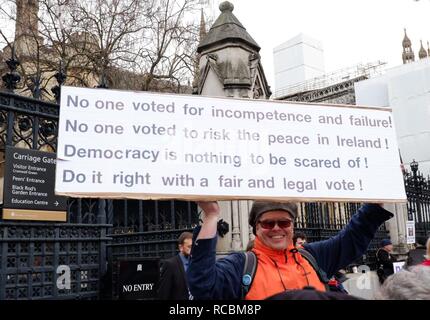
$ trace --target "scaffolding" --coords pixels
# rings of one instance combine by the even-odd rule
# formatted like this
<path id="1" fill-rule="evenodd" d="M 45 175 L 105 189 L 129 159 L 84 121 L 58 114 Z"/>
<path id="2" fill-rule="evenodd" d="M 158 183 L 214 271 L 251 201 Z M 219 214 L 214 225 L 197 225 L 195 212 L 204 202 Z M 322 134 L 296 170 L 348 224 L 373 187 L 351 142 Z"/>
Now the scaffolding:
<path id="1" fill-rule="evenodd" d="M 386 62 L 378 61 L 364 64 L 358 64 L 354 66 L 337 70 L 333 72 L 325 74 L 321 76 L 304 81 L 275 91 L 275 99 L 285 97 L 299 93 L 322 89 L 339 83 L 358 78 L 370 78 L 382 74 L 384 70 L 383 66 L 387 64 Z"/>

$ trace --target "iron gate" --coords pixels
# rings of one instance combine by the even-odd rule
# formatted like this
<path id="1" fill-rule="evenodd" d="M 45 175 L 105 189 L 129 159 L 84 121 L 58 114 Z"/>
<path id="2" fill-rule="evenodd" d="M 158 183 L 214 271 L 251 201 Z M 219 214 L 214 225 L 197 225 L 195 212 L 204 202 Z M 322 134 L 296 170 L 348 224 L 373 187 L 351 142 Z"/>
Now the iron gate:
<path id="1" fill-rule="evenodd" d="M 189 202 L 86 199 L 69 198 L 67 209 L 67 223 L 9 221 L 0 219 L 0 300 L 7 299 L 96 299 L 102 297 L 111 297 L 111 279 L 115 279 L 115 273 L 109 273 L 119 258 L 130 257 L 158 256 L 162 257 L 173 255 L 176 250 L 176 240 L 182 231 L 191 230 L 198 222 L 196 205 Z M 52 152 L 56 152 L 59 105 L 17 95 L 10 92 L 0 92 L 0 152 L 4 155 L 6 145 Z M 70 267 L 71 285 L 70 289 L 59 289 L 56 280 L 60 274 L 59 266 Z"/>
<path id="2" fill-rule="evenodd" d="M 173 256 L 177 251 L 177 240 L 182 232 L 187 231 L 192 231 L 199 221 L 196 203 L 181 201 L 153 201 L 131 200 L 108 200 L 108 220 L 113 226 L 109 231 L 109 235 L 112 240 L 107 246 L 108 270 L 105 282 L 105 289 L 103 292 L 103 297 L 116 299 L 119 295 L 117 288 L 117 279 L 118 261 L 123 258 L 154 257 L 164 258 Z"/>
<path id="3" fill-rule="evenodd" d="M 105 244 L 108 239 L 106 235 L 107 229 L 104 200 L 76 199 L 70 198 L 67 205 L 68 217 L 68 223 L 30 222 L 0 220 L 0 299 L 53 299 L 97 298 L 100 284 L 100 276 L 106 268 L 105 263 Z M 16 95 L 12 93 L 2 92 L 0 96 L 0 150 L 4 159 L 5 145 L 54 152 L 56 151 L 58 116 L 59 109 L 58 105 Z M 57 286 L 56 282 L 58 275 L 68 271 L 59 271 L 57 266 L 68 266 L 70 273 L 71 286 Z"/>
<path id="4" fill-rule="evenodd" d="M 419 172 L 418 163 L 414 161 L 410 164 L 411 172 L 405 171 L 404 174 L 405 187 L 408 200 L 407 204 L 408 214 L 408 220 L 415 220 L 415 227 L 416 241 L 425 245 L 426 241 L 430 236 L 430 177 L 426 177 L 421 173 Z"/>

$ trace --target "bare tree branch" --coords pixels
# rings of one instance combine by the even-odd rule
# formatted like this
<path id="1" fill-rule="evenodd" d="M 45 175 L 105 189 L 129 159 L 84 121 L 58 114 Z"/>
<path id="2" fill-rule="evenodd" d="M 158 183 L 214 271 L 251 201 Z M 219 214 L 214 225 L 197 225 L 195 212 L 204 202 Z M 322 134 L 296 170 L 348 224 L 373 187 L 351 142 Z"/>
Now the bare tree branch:
<path id="1" fill-rule="evenodd" d="M 187 83 L 193 76 L 195 61 L 195 51 L 198 44 L 198 12 L 209 0 L 94 0 L 90 1 L 72 0 L 38 0 L 37 25 L 36 31 L 23 25 L 20 29 L 30 33 L 20 39 L 25 45 L 26 50 L 21 50 L 18 57 L 21 62 L 21 73 L 23 77 L 23 90 L 31 88 L 31 80 L 41 73 L 43 78 L 40 82 L 44 89 L 53 83 L 53 75 L 58 69 L 61 60 L 68 74 L 67 83 L 71 85 L 94 86 L 103 76 L 109 80 L 109 87 L 140 90 L 164 90 L 163 86 L 176 90 Z M 16 0 L 1 0 L 0 16 L 16 23 L 13 8 Z M 7 44 L 11 42 L 1 33 Z"/>

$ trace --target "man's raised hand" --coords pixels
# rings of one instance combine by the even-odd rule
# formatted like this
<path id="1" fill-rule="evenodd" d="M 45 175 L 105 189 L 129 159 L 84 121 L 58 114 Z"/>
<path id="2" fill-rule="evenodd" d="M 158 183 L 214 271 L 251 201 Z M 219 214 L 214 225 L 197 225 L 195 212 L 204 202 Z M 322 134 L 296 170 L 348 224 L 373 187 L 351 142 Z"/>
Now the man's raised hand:
<path id="1" fill-rule="evenodd" d="M 213 216 L 214 216 L 218 217 L 220 213 L 220 209 L 218 204 L 217 201 L 199 201 L 201 202 L 197 202 L 198 206 L 204 211 L 206 217 Z"/>

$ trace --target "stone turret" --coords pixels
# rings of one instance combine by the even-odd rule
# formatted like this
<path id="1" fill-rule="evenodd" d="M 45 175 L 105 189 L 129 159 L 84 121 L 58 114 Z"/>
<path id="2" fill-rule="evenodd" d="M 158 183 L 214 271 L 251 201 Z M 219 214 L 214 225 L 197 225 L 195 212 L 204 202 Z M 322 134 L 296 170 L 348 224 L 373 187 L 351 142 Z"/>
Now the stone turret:
<path id="1" fill-rule="evenodd" d="M 16 0 L 16 16 L 15 35 L 14 44 L 16 52 L 19 57 L 26 56 L 30 56 L 36 52 L 38 47 L 42 46 L 43 40 L 39 34 L 38 25 L 39 0 Z"/>
<path id="2" fill-rule="evenodd" d="M 206 24 L 203 9 L 201 11 L 201 16 L 199 32 L 199 41 L 202 42 L 205 37 L 207 33 L 206 28 Z"/>
<path id="3" fill-rule="evenodd" d="M 420 40 L 420 44 L 421 44 L 419 52 L 419 59 L 422 59 L 427 58 L 427 52 L 424 48 L 422 42 L 422 40 Z"/>
<path id="4" fill-rule="evenodd" d="M 195 85 L 195 93 L 203 95 L 266 99 L 270 97 L 271 92 L 262 67 L 259 54 L 260 48 L 256 42 L 249 34 L 241 23 L 233 13 L 234 7 L 232 3 L 225 1 L 219 7 L 221 13 L 208 32 L 201 41 L 198 47 L 197 51 L 200 56 L 199 65 L 199 81 Z"/>
<path id="5" fill-rule="evenodd" d="M 403 50 L 402 56 L 403 64 L 410 63 L 414 61 L 415 59 L 414 53 L 412 49 L 411 42 L 406 33 L 406 29 L 404 29 L 404 38 L 402 42 Z"/>

